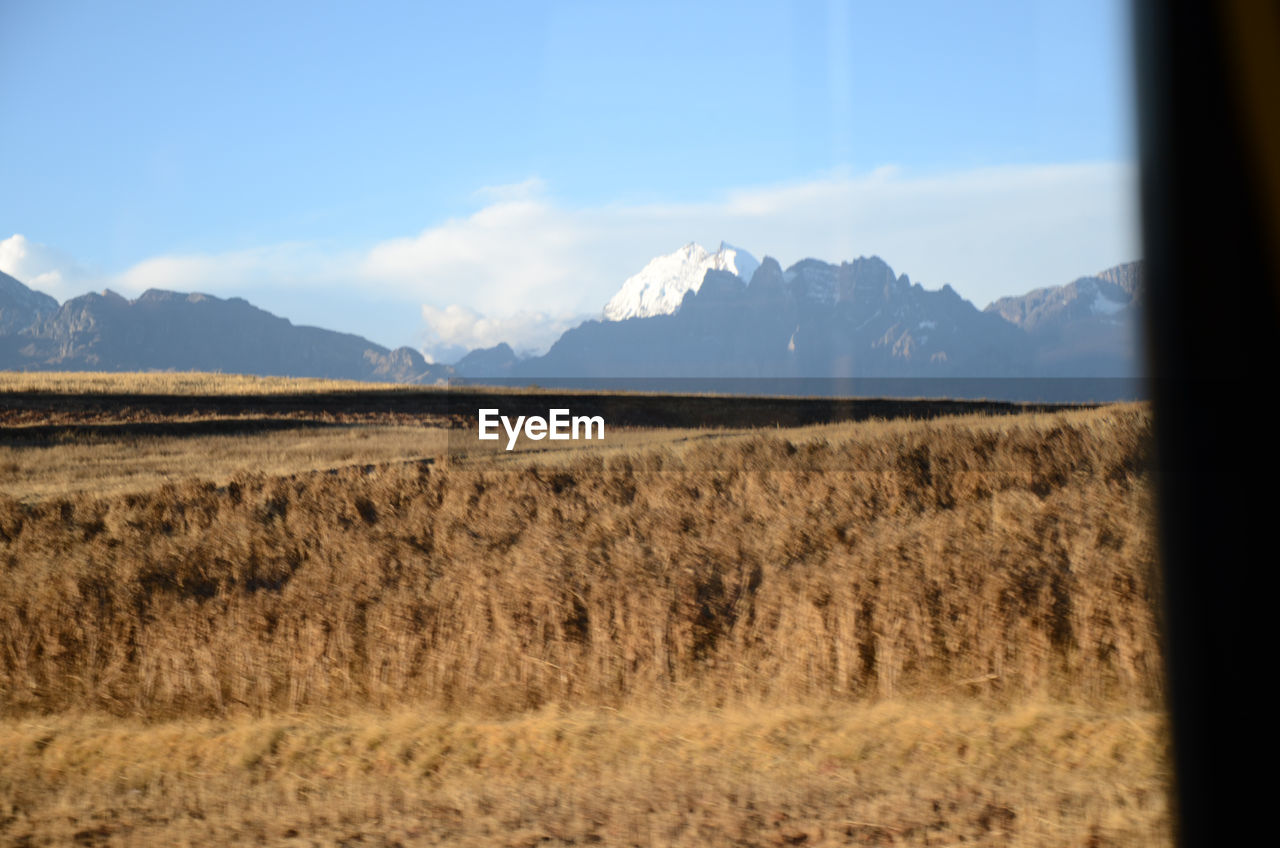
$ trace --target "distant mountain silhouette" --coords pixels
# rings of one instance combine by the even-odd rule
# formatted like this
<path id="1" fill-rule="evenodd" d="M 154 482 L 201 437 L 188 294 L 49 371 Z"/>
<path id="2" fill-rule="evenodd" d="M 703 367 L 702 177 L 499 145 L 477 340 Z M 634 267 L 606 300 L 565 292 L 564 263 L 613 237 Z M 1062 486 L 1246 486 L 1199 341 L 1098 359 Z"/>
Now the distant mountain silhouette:
<path id="1" fill-rule="evenodd" d="M 505 342 L 492 347 L 473 350 L 452 366 L 457 376 L 466 378 L 492 376 L 496 374 L 508 374 L 517 364 L 518 358 L 513 349 Z"/>
<path id="2" fill-rule="evenodd" d="M 152 289 L 131 301 L 111 291 L 83 295 L 61 304 L 5 275 L 0 275 L 0 368 L 24 370 L 196 370 L 234 373 L 383 381 L 430 383 L 450 375 L 448 367 L 429 365 L 419 352 L 405 346 L 392 351 L 358 336 L 305 326 L 296 326 L 239 298 L 223 299 L 202 294 L 184 294 Z"/>
<path id="3" fill-rule="evenodd" d="M 58 302 L 49 295 L 31 289 L 6 273 L 0 271 L 0 336 L 15 334 L 32 325 L 42 318 L 58 310 Z"/>
<path id="4" fill-rule="evenodd" d="M 808 258 L 784 270 L 769 256 L 756 266 L 749 253 L 724 246 L 714 255 L 691 246 L 673 255 L 678 261 L 655 260 L 611 301 L 615 314 L 654 313 L 622 320 L 592 320 L 566 331 L 544 356 L 520 359 L 507 343 L 473 351 L 452 366 L 429 363 L 413 348 L 386 349 L 358 336 L 292 324 L 241 299 L 151 290 L 132 301 L 110 291 L 80 296 L 61 304 L 0 273 L 0 368 L 34 370 L 197 370 L 423 383 L 458 377 L 474 381 L 501 380 L 651 378 L 791 378 L 840 379 L 1140 377 L 1137 336 L 1143 296 L 1142 263 L 1122 265 L 1070 283 L 997 300 L 981 311 L 948 286 L 928 291 L 875 256 L 834 264 Z M 687 276 L 705 266 L 700 282 Z M 683 291 L 678 305 L 666 294 Z M 751 267 L 749 283 L 738 274 Z"/>
<path id="5" fill-rule="evenodd" d="M 986 311 L 997 314 L 1026 331 L 1034 343 L 1035 359 L 1031 366 L 1037 374 L 1049 376 L 1135 376 L 1141 373 L 1139 332 L 1143 287 L 1143 267 L 1141 261 L 1113 267 L 1091 277 L 1080 278 L 1066 285 L 1035 290 L 1019 297 L 1004 297 L 989 305 Z"/>
<path id="6" fill-rule="evenodd" d="M 898 275 L 878 256 L 835 265 L 808 258 L 785 270 L 767 256 L 747 282 L 727 271 L 708 269 L 699 287 L 689 289 L 672 313 L 617 320 L 589 321 L 564 333 L 545 355 L 524 360 L 474 353 L 463 360 L 469 377 L 512 378 L 874 378 L 1136 377 L 1141 373 L 1136 362 L 1136 314 L 1140 300 L 1141 264 L 1134 262 L 1070 284 L 1002 299 L 981 311 L 948 286 L 930 291 Z"/>

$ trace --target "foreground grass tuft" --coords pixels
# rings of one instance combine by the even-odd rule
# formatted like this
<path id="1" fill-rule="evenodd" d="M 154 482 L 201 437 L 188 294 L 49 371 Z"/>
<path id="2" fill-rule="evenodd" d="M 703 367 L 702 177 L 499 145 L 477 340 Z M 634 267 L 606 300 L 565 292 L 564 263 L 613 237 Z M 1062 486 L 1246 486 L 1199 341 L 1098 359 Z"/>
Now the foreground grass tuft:
<path id="1" fill-rule="evenodd" d="M 1145 846 L 1169 844 L 1169 817 L 1164 791 L 1168 778 L 1163 719 L 1149 712 L 1104 712 L 1039 703 L 995 711 L 969 702 L 890 702 L 869 706 L 682 712 L 543 711 L 500 720 L 411 712 L 281 716 L 234 721 L 200 720 L 154 725 L 60 718 L 0 724 L 0 794 L 10 810 L 0 833 L 16 840 L 39 833 L 51 843 L 147 844 L 571 845 L 910 845 L 973 844 Z"/>

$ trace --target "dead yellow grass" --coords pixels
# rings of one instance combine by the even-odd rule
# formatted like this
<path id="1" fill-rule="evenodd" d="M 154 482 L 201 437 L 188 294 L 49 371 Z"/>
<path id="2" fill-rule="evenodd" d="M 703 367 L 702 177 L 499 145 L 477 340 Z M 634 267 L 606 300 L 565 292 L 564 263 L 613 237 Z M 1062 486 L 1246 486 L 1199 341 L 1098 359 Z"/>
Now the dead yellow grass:
<path id="1" fill-rule="evenodd" d="M 83 438 L 67 443 L 0 447 L 0 496 L 26 501 L 85 494 L 105 496 L 153 491 L 166 484 L 185 484 L 197 479 L 224 487 L 236 473 L 252 472 L 280 476 L 359 465 L 406 462 L 442 456 L 448 438 L 441 428 L 414 426 L 374 426 L 303 427 L 299 429 L 229 435 L 177 436 L 172 435 Z"/>
<path id="2" fill-rule="evenodd" d="M 300 394 L 346 391 L 423 392 L 432 388 L 418 385 L 309 378 L 272 377 L 204 372 L 72 372 L 0 371 L 0 392 L 43 392 L 61 394 L 103 394 L 238 395 Z"/>
<path id="3" fill-rule="evenodd" d="M 10 817 L 0 831 L 18 842 L 28 835 L 56 844 L 322 844 L 526 846 L 541 845 L 890 845 L 1150 846 L 1170 844 L 1164 721 L 1147 711 L 1104 712 L 1040 703 L 995 711 L 969 702 L 890 702 L 867 706 L 683 712 L 544 711 L 498 720 L 413 712 L 278 716 L 240 721 L 194 720 L 155 726 L 62 717 L 0 723 L 0 798 Z"/>
<path id="4" fill-rule="evenodd" d="M 936 470 L 943 476 L 958 472 L 1025 472 L 1050 470 L 1039 467 L 1050 446 L 1060 468 L 1089 474 L 1104 454 L 1115 452 L 1106 440 L 1120 438 L 1135 451 L 1130 464 L 1145 462 L 1143 444 L 1133 442 L 1135 425 L 1146 428 L 1149 410 L 1144 403 L 1119 403 L 1093 409 L 1066 409 L 1062 411 L 1030 411 L 1014 414 L 961 414 L 922 419 L 904 417 L 764 428 L 695 427 L 610 427 L 602 441 L 567 441 L 529 440 L 522 432 L 510 452 L 505 432 L 498 441 L 478 442 L 474 428 L 452 430 L 448 439 L 449 457 L 458 467 L 478 469 L 525 469 L 574 466 L 600 469 L 613 459 L 638 470 L 714 471 L 734 467 L 749 471 L 827 471 L 837 473 L 897 472 L 914 460 L 897 452 L 907 443 L 928 447 L 929 460 L 947 463 Z M 971 454 L 955 448 L 957 434 L 969 440 L 980 433 L 982 441 Z M 1048 446 L 1033 443 L 1046 432 L 1055 444 Z M 1069 454 L 1072 448 L 1083 452 L 1076 457 Z M 1024 442 L 1017 449 L 1008 449 L 1014 442 Z"/>
<path id="5" fill-rule="evenodd" d="M 515 451 L 505 451 L 506 441 L 478 443 L 473 430 L 449 430 L 433 417 L 413 424 L 310 424 L 302 420 L 296 428 L 254 430 L 261 418 L 217 418 L 218 423 L 238 422 L 245 430 L 229 435 L 113 434 L 109 426 L 100 433 L 75 432 L 57 439 L 21 440 L 22 426 L 8 431 L 16 443 L 0 445 L 0 496 L 26 501 L 82 494 L 110 495 L 147 492 L 169 483 L 212 482 L 222 487 L 240 472 L 282 476 L 360 465 L 387 464 L 425 460 L 462 467 L 509 469 L 548 468 L 631 459 L 650 467 L 705 471 L 720 469 L 736 447 L 753 441 L 791 447 L 749 455 L 745 460 L 758 470 L 893 471 L 898 458 L 884 452 L 878 457 L 856 449 L 860 442 L 898 439 L 910 433 L 918 440 L 945 440 L 958 429 L 977 429 L 1006 438 L 1016 431 L 1051 428 L 1056 420 L 1091 421 L 1099 439 L 1106 439 L 1106 427 L 1117 426 L 1112 417 L 1090 410 L 1059 413 L 1029 413 L 1007 416 L 965 415 L 927 421 L 882 420 L 768 429 L 610 427 L 602 442 L 532 442 L 521 435 Z M 963 471 L 1023 471 L 1035 465 L 1033 456 L 975 456 L 967 458 Z M 1120 405 L 1112 410 L 1136 412 L 1140 405 Z M 215 420 L 196 416 L 191 422 Z M 170 423 L 188 420 L 167 418 Z"/>
<path id="6" fill-rule="evenodd" d="M 1067 413 L 882 422 L 750 432 L 637 431 L 603 449 L 403 462 L 398 454 L 430 428 L 359 428 L 271 433 L 250 437 L 161 437 L 129 447 L 60 445 L 19 457 L 29 499 L 0 499 L 0 838 L 17 844 L 678 845 L 1169 845 L 1170 837 L 1151 507 L 1145 452 L 1151 420 L 1143 405 Z M 74 482 L 121 480 L 130 455 L 173 483 L 96 496 Z M 54 484 L 35 493 L 41 467 Z"/>
<path id="7" fill-rule="evenodd" d="M 754 435 L 751 430 L 610 428 L 604 443 L 529 442 L 522 437 L 518 450 L 508 453 L 501 444 L 473 442 L 473 434 L 463 435 L 435 424 L 388 425 L 374 424 L 307 426 L 254 432 L 255 419 L 244 420 L 245 432 L 228 435 L 83 435 L 24 444 L 0 445 L 0 496 L 27 502 L 86 494 L 101 496 L 150 492 L 162 486 L 210 482 L 223 487 L 236 475 L 246 473 L 282 476 L 360 466 L 423 461 L 490 468 L 519 468 L 563 466 L 591 456 L 599 461 L 661 451 L 691 464 L 715 455 L 692 456 L 690 450 L 706 443 L 743 440 Z M 776 431 L 792 439 L 842 438 L 843 429 L 810 427 Z"/>
<path id="8" fill-rule="evenodd" d="M 517 711 L 547 704 L 620 706 L 639 702 L 772 703 L 943 693 L 965 685 L 991 698 L 1050 697 L 1089 702 L 1156 703 L 1161 686 L 1153 610 L 1151 507 L 1141 465 L 1148 418 L 1141 408 L 1118 408 L 986 425 L 981 420 L 868 428 L 809 448 L 772 433 L 695 445 L 690 471 L 664 452 L 578 459 L 567 466 L 473 471 L 412 463 L 278 477 L 243 473 L 224 487 L 198 482 L 130 496 L 0 504 L 0 710 L 49 712 L 72 708 L 155 716 L 415 703 L 450 709 Z M 792 460 L 867 471 L 782 470 Z"/>

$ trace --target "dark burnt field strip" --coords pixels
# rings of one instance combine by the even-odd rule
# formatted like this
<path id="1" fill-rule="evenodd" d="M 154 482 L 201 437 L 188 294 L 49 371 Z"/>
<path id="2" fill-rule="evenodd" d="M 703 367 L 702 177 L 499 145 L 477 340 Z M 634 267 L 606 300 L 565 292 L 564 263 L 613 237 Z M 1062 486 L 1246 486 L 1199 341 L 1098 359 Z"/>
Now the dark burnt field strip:
<path id="1" fill-rule="evenodd" d="M 15 447 L 34 447 L 72 442 L 84 444 L 147 437 L 170 436 L 185 437 L 256 434 L 307 429 L 336 428 L 350 425 L 344 422 L 296 418 L 210 418 L 190 420 L 155 420 L 96 423 L 43 424 L 0 427 L 0 445 Z"/>
<path id="2" fill-rule="evenodd" d="M 74 394 L 42 392 L 8 392 L 0 395 L 0 443 L 58 440 L 79 435 L 190 435 L 258 432 L 304 426 L 366 424 L 414 424 L 450 427 L 473 426 L 480 408 L 497 408 L 505 415 L 545 415 L 550 408 L 567 408 L 575 415 L 602 415 L 610 427 L 671 428 L 785 427 L 875 419 L 924 419 L 967 414 L 1012 414 L 1098 406 L 1090 403 L 1055 404 L 976 400 L 854 398 L 808 398 L 454 389 L 414 391 L 396 390 L 257 395 Z"/>

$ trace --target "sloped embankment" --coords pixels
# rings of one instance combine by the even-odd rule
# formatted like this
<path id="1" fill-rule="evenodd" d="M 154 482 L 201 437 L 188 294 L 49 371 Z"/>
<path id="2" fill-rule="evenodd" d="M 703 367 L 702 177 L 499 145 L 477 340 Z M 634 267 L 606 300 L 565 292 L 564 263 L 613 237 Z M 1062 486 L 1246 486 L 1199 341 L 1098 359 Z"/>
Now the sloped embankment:
<path id="1" fill-rule="evenodd" d="M 660 448 L 606 461 L 587 455 L 559 467 L 501 471 L 411 465 L 274 478 L 242 475 L 226 488 L 194 483 L 138 495 L 0 504 L 0 706 L 10 716 L 88 710 L 148 719 L 316 708 L 419 706 L 500 714 L 542 707 L 817 703 L 902 696 L 1011 700 L 1031 696 L 1085 703 L 1157 704 L 1161 683 L 1154 608 L 1152 515 L 1144 455 L 1150 416 L 1140 405 L 1068 413 L 862 424 L 709 442 L 678 455 Z"/>

